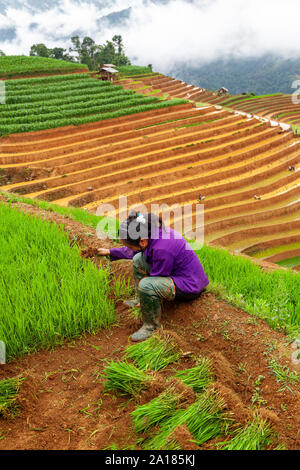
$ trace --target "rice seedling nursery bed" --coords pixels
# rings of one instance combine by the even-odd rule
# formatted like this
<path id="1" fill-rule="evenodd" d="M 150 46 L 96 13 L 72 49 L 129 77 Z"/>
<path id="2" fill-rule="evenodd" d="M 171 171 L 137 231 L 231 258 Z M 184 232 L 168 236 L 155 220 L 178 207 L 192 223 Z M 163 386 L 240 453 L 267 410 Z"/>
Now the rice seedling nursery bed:
<path id="1" fill-rule="evenodd" d="M 84 261 L 78 255 L 78 246 L 70 247 L 67 235 L 57 226 L 23 214 L 0 203 L 1 232 L 0 237 L 0 310 L 1 314 L 0 331 L 0 339 L 5 342 L 8 360 L 42 348 L 46 348 L 61 343 L 66 339 L 78 336 L 86 331 L 92 332 L 102 328 L 106 328 L 114 322 L 114 307 L 108 297 L 110 291 L 108 273 L 104 270 L 98 271 L 91 262 Z"/>

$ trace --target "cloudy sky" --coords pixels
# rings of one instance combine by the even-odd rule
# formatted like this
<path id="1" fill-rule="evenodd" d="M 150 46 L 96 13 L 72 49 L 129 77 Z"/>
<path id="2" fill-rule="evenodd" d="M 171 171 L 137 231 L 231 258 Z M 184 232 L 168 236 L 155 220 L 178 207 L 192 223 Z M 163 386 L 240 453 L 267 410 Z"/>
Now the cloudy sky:
<path id="1" fill-rule="evenodd" d="M 69 47 L 70 43 L 69 38 L 75 34 L 91 36 L 97 43 L 102 44 L 116 34 L 122 34 L 128 55 L 135 63 L 142 65 L 153 64 L 156 70 L 167 71 L 177 62 L 200 64 L 223 57 L 256 57 L 271 52 L 287 58 L 300 57 L 300 4 L 299 0 L 144 0 L 5 0 L 0 0 L 0 48 L 7 54 L 29 54 L 30 46 L 35 43 L 45 43 L 48 47 L 59 46 Z"/>

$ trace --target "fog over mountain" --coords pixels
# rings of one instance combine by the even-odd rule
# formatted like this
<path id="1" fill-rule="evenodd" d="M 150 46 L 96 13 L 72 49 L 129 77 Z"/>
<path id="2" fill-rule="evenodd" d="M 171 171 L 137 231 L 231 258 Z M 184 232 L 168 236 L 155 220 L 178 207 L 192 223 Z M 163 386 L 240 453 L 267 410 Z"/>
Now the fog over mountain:
<path id="1" fill-rule="evenodd" d="M 221 61 L 223 65 L 232 61 L 242 61 L 249 60 L 261 66 L 257 59 L 264 61 L 263 57 L 288 60 L 300 59 L 300 30 L 299 26 L 300 4 L 299 0 L 263 0 L 252 0 L 248 2 L 241 0 L 27 0 L 0 0 L 0 48 L 7 54 L 29 54 L 30 46 L 36 43 L 44 43 L 49 47 L 69 47 L 71 35 L 90 36 L 98 43 L 102 44 L 116 34 L 122 34 L 126 53 L 133 63 L 144 65 L 152 64 L 155 70 L 165 73 L 195 70 L 193 76 L 197 76 L 197 71 L 208 65 L 217 64 Z M 298 66 L 298 60 L 289 73 L 290 78 Z"/>

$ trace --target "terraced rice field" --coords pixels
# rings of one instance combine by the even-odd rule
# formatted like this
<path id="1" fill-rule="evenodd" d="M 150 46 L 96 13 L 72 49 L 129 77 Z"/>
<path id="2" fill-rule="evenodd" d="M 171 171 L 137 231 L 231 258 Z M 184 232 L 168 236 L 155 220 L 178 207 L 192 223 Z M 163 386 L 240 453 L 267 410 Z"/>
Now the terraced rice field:
<path id="1" fill-rule="evenodd" d="M 86 65 L 82 64 L 69 62 L 50 58 L 40 57 L 16 56 L 7 56 L 3 57 L 0 57 L 0 79 L 3 80 L 14 78 L 18 78 L 33 75 L 31 76 L 46 75 L 55 75 L 61 73 L 70 73 L 80 71 L 87 71 Z"/>
<path id="2" fill-rule="evenodd" d="M 152 74 L 137 76 L 130 76 L 121 78 L 117 83 L 122 85 L 125 88 L 134 90 L 139 93 L 150 95 L 154 94 L 161 97 L 191 99 L 189 100 L 197 101 L 204 92 L 205 94 L 205 90 L 199 87 L 194 86 L 168 76 L 161 74 L 150 73 Z"/>
<path id="3" fill-rule="evenodd" d="M 147 94 L 151 94 L 155 91 L 159 97 L 168 94 L 168 96 L 186 98 L 195 101 L 228 107 L 243 112 L 255 114 L 259 116 L 289 124 L 298 128 L 300 124 L 300 104 L 293 104 L 292 99 L 292 95 L 288 95 L 277 93 L 270 95 L 255 96 L 245 95 L 236 95 L 220 96 L 216 93 L 199 87 L 195 87 L 161 74 L 155 74 L 148 76 L 123 78 L 120 82 L 125 88 L 136 89 L 141 93 Z"/>
<path id="4" fill-rule="evenodd" d="M 8 80 L 5 84 L 6 88 L 5 92 L 6 102 L 0 108 L 0 135 L 4 136 L 13 133 L 27 132 L 72 125 L 77 125 L 140 112 L 150 109 L 156 109 L 174 104 L 183 100 L 161 102 L 156 96 L 144 96 L 125 89 L 121 86 L 114 86 L 109 82 L 95 80 L 86 74 L 73 74 L 50 77 L 44 77 L 36 79 Z"/>
<path id="5" fill-rule="evenodd" d="M 218 97 L 217 94 L 209 93 L 201 98 L 210 104 L 218 104 L 248 113 L 256 114 L 263 117 L 292 125 L 299 126 L 300 124 L 300 104 L 293 104 L 292 99 L 292 95 L 277 94 L 265 96 L 242 96 Z"/>
<path id="6" fill-rule="evenodd" d="M 127 195 L 129 205 L 144 204 L 149 210 L 151 204 L 196 204 L 200 193 L 205 196 L 205 241 L 211 244 L 225 246 L 235 251 L 253 254 L 270 246 L 275 247 L 300 242 L 300 223 L 299 174 L 300 155 L 299 142 L 291 131 L 284 132 L 280 127 L 272 127 L 269 122 L 265 122 L 210 105 L 198 108 L 192 102 L 79 126 L 10 136 L 2 139 L 0 159 L 0 170 L 2 174 L 2 189 L 35 198 L 51 201 L 64 206 L 84 207 L 94 213 L 101 202 L 118 206 L 118 196 Z M 150 84 L 147 93 L 153 92 L 155 86 L 161 95 L 168 93 L 169 98 L 174 96 L 195 99 L 200 95 L 210 95 L 206 91 L 198 90 L 161 75 L 151 74 L 138 83 L 135 77 L 121 80 L 122 86 L 141 93 L 142 88 Z M 290 165 L 297 167 L 295 172 L 287 171 Z M 254 199 L 254 195 L 261 196 L 260 200 Z"/>

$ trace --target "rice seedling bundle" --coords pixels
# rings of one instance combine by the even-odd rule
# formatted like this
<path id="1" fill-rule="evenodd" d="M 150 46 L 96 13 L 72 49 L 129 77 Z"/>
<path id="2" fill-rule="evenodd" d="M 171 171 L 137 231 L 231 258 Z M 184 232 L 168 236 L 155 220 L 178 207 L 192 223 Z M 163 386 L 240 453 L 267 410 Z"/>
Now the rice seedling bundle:
<path id="1" fill-rule="evenodd" d="M 133 365 L 125 361 L 123 362 L 119 361 L 117 362 L 112 362 L 105 368 L 103 377 L 107 378 L 106 379 L 105 388 L 106 391 L 119 391 L 123 394 L 126 394 L 134 396 L 138 394 L 143 390 L 149 387 L 153 379 L 150 375 L 145 372 L 140 370 Z"/>
<path id="2" fill-rule="evenodd" d="M 177 427 L 184 425 L 189 415 L 188 410 L 180 409 L 174 412 L 173 416 L 166 420 L 162 423 L 159 431 L 153 438 L 146 440 L 143 446 L 144 450 L 165 450 L 172 439 L 172 435 Z"/>
<path id="3" fill-rule="evenodd" d="M 187 427 L 197 445 L 201 445 L 205 442 L 222 434 L 228 425 L 228 419 L 223 412 L 224 403 L 217 394 L 211 391 L 202 394 L 196 402 L 185 409 L 180 409 L 176 410 L 172 417 L 163 421 L 159 432 L 152 438 L 146 441 L 144 447 L 147 450 L 159 450 L 168 448 L 168 443 L 172 445 L 177 443 L 171 442 L 174 440 L 172 436 L 177 427 L 186 424 Z"/>
<path id="4" fill-rule="evenodd" d="M 182 356 L 182 352 L 172 336 L 165 334 L 162 336 L 158 333 L 154 334 L 147 340 L 129 347 L 126 352 L 126 357 L 134 361 L 139 368 L 143 370 L 150 368 L 156 371 L 163 369 L 169 364 L 178 361 Z"/>
<path id="5" fill-rule="evenodd" d="M 202 394 L 196 402 L 189 407 L 189 415 L 186 422 L 187 427 L 192 435 L 194 436 L 196 444 L 200 446 L 201 444 L 222 434 L 227 427 L 229 422 L 227 417 L 223 411 L 225 404 L 223 400 L 214 392 L 210 391 Z"/>
<path id="6" fill-rule="evenodd" d="M 150 429 L 154 426 L 158 424 L 171 417 L 175 412 L 180 399 L 179 394 L 175 392 L 174 388 L 168 388 L 165 392 L 161 394 L 150 402 L 140 406 L 131 413 L 133 420 L 136 432 L 144 432 Z"/>
<path id="7" fill-rule="evenodd" d="M 240 428 L 236 431 L 236 435 L 228 442 L 220 443 L 219 445 L 222 450 L 262 450 L 266 448 L 272 441 L 272 437 L 273 433 L 271 426 L 264 420 L 258 417 L 257 417 L 244 428 Z"/>
<path id="8" fill-rule="evenodd" d="M 198 365 L 194 368 L 178 371 L 175 376 L 181 380 L 184 384 L 193 388 L 196 393 L 200 392 L 207 387 L 212 384 L 213 380 L 213 376 L 211 363 L 209 359 L 203 357 L 198 360 Z"/>
<path id="9" fill-rule="evenodd" d="M 23 379 L 19 377 L 15 377 L 17 378 L 13 378 L 2 380 L 0 380 L 0 416 L 7 416 L 7 414 L 15 412 L 16 407 L 16 402 L 17 398 L 20 388 L 21 382 L 22 384 Z"/>

